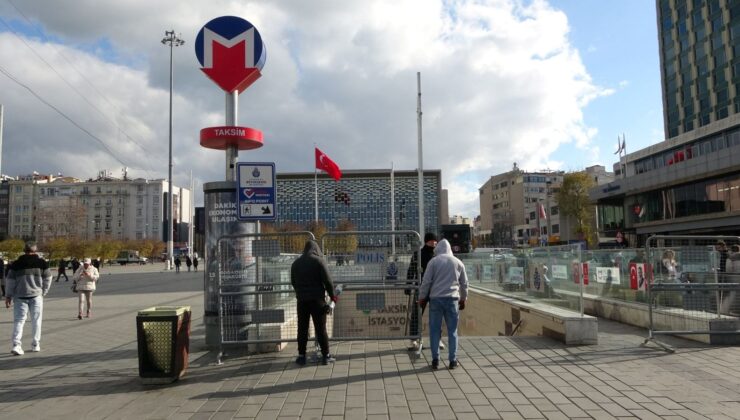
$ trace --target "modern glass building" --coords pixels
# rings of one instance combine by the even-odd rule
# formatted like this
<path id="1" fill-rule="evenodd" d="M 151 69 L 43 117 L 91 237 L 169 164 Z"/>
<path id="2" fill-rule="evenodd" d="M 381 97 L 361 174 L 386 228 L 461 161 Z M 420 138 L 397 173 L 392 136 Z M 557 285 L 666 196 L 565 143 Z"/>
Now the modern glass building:
<path id="1" fill-rule="evenodd" d="M 640 245 L 651 234 L 740 234 L 740 80 L 740 0 L 656 0 L 666 141 L 624 156 L 614 168 L 622 177 L 607 185 L 590 190 L 590 195 L 599 205 L 599 235 L 610 237 L 621 231 L 630 239 L 630 243 Z"/>
<path id="2" fill-rule="evenodd" d="M 390 170 L 347 170 L 342 172 L 342 179 L 336 181 L 321 172 L 315 181 L 314 173 L 280 173 L 276 174 L 277 190 L 277 226 L 292 223 L 305 227 L 315 221 L 315 188 L 318 187 L 318 219 L 330 230 L 335 230 L 342 221 L 350 221 L 358 231 L 370 231 L 391 230 L 391 219 L 395 218 L 395 230 L 419 230 L 418 188 L 418 171 L 393 171 L 392 176 Z M 442 203 L 441 170 L 425 170 L 423 179 L 424 197 L 424 223 L 427 231 L 438 233 L 442 214 L 446 214 L 447 203 Z M 392 190 L 394 199 L 390 200 Z"/>
<path id="3" fill-rule="evenodd" d="M 664 113 L 665 133 L 669 139 L 722 120 L 740 112 L 740 101 L 737 94 L 737 88 L 740 81 L 740 2 L 733 0 L 659 0 L 657 11 L 658 18 Z"/>

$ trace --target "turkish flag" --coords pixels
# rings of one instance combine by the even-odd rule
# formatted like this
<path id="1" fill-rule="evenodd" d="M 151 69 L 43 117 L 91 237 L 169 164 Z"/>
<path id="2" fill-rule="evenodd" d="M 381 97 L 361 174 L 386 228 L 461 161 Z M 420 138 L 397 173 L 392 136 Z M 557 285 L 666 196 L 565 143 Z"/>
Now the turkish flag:
<path id="1" fill-rule="evenodd" d="M 341 177 L 341 171 L 337 164 L 333 161 L 325 154 L 317 148 L 315 148 L 315 164 L 317 169 L 324 171 L 330 176 L 337 181 L 339 181 Z"/>

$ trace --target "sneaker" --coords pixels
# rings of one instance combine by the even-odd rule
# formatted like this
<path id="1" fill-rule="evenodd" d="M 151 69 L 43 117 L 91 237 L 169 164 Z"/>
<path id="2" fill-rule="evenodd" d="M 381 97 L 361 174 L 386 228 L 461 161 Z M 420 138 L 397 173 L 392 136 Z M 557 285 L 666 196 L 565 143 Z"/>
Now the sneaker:
<path id="1" fill-rule="evenodd" d="M 440 340 L 439 348 L 440 350 L 444 350 L 445 348 L 445 344 L 441 341 Z"/>
<path id="2" fill-rule="evenodd" d="M 39 344 L 34 344 L 36 345 L 32 345 L 31 351 L 34 352 L 39 352 L 41 351 L 40 346 Z"/>
<path id="3" fill-rule="evenodd" d="M 12 348 L 11 352 L 13 355 L 20 356 L 24 354 L 24 352 L 20 345 L 17 345 Z"/>
<path id="4" fill-rule="evenodd" d="M 335 362 L 335 358 L 332 355 L 328 354 L 330 355 L 323 356 L 321 362 L 322 365 L 328 365 L 329 363 L 333 363 Z"/>
<path id="5" fill-rule="evenodd" d="M 411 340 L 407 348 L 407 350 L 412 351 L 418 351 L 419 349 L 419 342 L 416 340 Z"/>
<path id="6" fill-rule="evenodd" d="M 295 362 L 296 364 L 301 365 L 301 366 L 306 365 L 306 356 L 304 355 L 300 355 L 296 358 Z"/>
<path id="7" fill-rule="evenodd" d="M 433 359 L 432 362 L 431 366 L 433 370 L 437 370 L 439 367 L 439 360 L 437 359 Z"/>
<path id="8" fill-rule="evenodd" d="M 449 369 L 452 370 L 456 369 L 460 363 L 456 360 L 449 362 Z"/>

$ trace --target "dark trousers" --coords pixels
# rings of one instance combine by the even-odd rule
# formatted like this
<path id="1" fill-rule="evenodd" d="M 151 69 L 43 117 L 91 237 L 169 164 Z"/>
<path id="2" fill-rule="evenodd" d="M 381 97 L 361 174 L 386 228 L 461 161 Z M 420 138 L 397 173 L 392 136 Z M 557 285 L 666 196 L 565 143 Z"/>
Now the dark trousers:
<path id="1" fill-rule="evenodd" d="M 56 277 L 57 282 L 61 277 L 62 276 L 64 276 L 66 280 L 64 281 L 68 281 L 68 278 L 65 272 L 59 272 L 57 278 Z"/>
<path id="2" fill-rule="evenodd" d="M 419 307 L 417 302 L 418 300 L 418 292 L 414 292 L 411 299 L 410 318 L 410 322 L 409 335 L 414 336 L 420 334 L 420 322 L 419 324 L 420 316 Z M 420 313 L 423 314 L 423 309 Z"/>
<path id="3" fill-rule="evenodd" d="M 317 339 L 321 348 L 322 355 L 326 357 L 329 353 L 328 335 L 326 329 L 326 319 L 325 302 L 322 298 L 318 300 L 308 300 L 298 301 L 297 305 L 298 325 L 298 329 L 297 333 L 298 339 L 298 353 L 305 356 L 308 339 L 309 321 L 309 317 L 313 319 L 313 323 Z"/>

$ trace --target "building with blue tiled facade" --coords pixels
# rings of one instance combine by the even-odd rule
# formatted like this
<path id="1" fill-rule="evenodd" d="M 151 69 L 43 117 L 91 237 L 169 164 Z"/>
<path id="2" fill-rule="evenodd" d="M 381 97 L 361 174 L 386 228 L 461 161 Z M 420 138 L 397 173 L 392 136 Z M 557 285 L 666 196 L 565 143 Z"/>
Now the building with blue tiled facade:
<path id="1" fill-rule="evenodd" d="M 277 191 L 277 217 L 276 224 L 294 223 L 304 227 L 315 221 L 315 185 L 318 186 L 318 208 L 319 221 L 325 224 L 329 230 L 335 230 L 341 221 L 349 220 L 358 231 L 374 231 L 391 230 L 391 213 L 395 218 L 395 230 L 419 230 L 418 209 L 418 174 L 417 170 L 393 171 L 394 209 L 391 209 L 391 170 L 387 170 L 347 170 L 342 172 L 342 177 L 338 182 L 323 173 L 319 173 L 315 184 L 314 173 L 276 173 Z M 447 217 L 447 203 L 442 201 L 441 170 L 425 170 L 423 183 L 424 187 L 424 199 L 425 231 L 439 233 L 439 227 Z"/>

